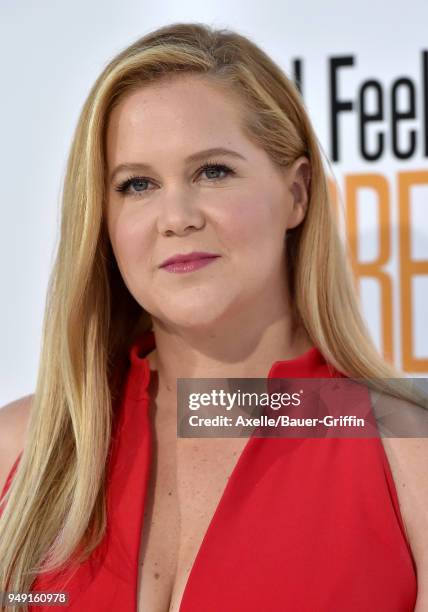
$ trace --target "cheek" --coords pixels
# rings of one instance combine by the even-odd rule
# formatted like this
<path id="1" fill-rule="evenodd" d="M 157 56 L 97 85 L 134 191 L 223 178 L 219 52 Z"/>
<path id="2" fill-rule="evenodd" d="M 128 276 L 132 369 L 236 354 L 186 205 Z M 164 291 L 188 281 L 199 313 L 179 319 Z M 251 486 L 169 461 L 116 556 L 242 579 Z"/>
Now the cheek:
<path id="1" fill-rule="evenodd" d="M 141 223 L 141 218 L 126 213 L 126 211 L 123 211 L 113 219 L 109 219 L 109 234 L 113 250 L 119 266 L 123 273 L 130 276 L 143 256 L 146 260 L 149 254 L 149 235 L 145 224 Z"/>
<path id="2" fill-rule="evenodd" d="M 275 207 L 272 200 L 265 196 L 258 197 L 248 193 L 248 197 L 233 201 L 223 215 L 221 221 L 223 232 L 232 248 L 238 245 L 258 257 L 261 250 L 266 247 L 272 250 L 272 246 L 280 240 L 281 230 L 283 222 L 282 213 L 277 202 Z M 254 250 L 254 246 L 258 246 L 258 250 Z"/>

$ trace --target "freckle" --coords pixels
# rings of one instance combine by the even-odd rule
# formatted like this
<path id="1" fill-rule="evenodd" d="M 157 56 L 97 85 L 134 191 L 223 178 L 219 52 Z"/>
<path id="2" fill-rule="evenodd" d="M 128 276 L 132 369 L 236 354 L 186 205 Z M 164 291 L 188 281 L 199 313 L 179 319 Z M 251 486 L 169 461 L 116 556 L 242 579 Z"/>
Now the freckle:
<path id="1" fill-rule="evenodd" d="M 155 579 L 158 580 L 160 575 L 158 572 L 155 572 L 154 575 Z"/>

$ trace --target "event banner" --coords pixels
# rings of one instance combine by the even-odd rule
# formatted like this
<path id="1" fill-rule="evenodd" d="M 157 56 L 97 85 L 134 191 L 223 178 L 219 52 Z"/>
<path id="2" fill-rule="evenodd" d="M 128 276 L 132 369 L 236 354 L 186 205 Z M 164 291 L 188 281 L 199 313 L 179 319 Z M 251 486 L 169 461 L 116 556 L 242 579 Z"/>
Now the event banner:
<path id="1" fill-rule="evenodd" d="M 340 230 L 348 249 L 366 321 L 378 348 L 386 359 L 405 372 L 417 376 L 428 375 L 428 328 L 426 321 L 428 293 L 428 48 L 413 48 L 399 58 L 385 49 L 371 58 L 363 49 L 351 49 L 347 52 L 290 57 L 283 63 L 287 73 L 299 89 L 308 110 L 326 157 L 332 201 Z"/>

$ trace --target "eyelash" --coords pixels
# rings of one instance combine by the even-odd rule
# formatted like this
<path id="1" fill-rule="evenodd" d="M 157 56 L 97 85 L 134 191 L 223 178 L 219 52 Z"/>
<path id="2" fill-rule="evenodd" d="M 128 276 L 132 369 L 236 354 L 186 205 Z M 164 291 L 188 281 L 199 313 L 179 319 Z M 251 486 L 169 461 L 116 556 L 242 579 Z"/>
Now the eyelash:
<path id="1" fill-rule="evenodd" d="M 140 176 L 130 176 L 129 178 L 119 184 L 115 187 L 115 191 L 119 192 L 120 194 L 125 195 L 129 193 L 129 189 L 133 182 L 136 181 L 151 182 L 150 180 L 144 177 Z M 227 165 L 215 162 L 205 162 L 198 170 L 198 174 L 208 169 L 212 169 L 221 170 L 227 173 L 227 175 L 231 175 L 235 174 L 235 170 Z M 141 194 L 146 193 L 147 189 L 143 191 L 135 192 L 131 194 L 137 197 Z M 217 180 L 223 180 L 221 177 Z"/>

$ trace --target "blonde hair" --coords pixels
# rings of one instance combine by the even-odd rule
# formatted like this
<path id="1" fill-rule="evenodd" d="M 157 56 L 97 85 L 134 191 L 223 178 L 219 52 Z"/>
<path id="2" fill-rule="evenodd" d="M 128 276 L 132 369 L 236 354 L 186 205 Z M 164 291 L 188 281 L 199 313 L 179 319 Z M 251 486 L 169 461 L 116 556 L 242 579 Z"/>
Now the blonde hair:
<path id="1" fill-rule="evenodd" d="M 398 378 L 401 374 L 381 358 L 371 339 L 359 310 L 351 269 L 336 226 L 321 150 L 298 90 L 279 67 L 249 39 L 234 32 L 197 23 L 181 23 L 165 26 L 137 40 L 113 59 L 97 79 L 83 107 L 71 147 L 63 189 L 60 241 L 48 288 L 39 369 L 27 436 L 27 443 L 5 500 L 0 525 L 0 590 L 29 591 L 36 574 L 59 568 L 63 563 L 84 561 L 104 537 L 106 522 L 105 474 L 114 416 L 114 402 L 120 397 L 121 365 L 133 336 L 151 327 L 151 319 L 130 294 L 119 273 L 108 238 L 103 207 L 105 192 L 105 136 L 107 121 L 112 109 L 131 91 L 164 77 L 195 73 L 239 96 L 247 110 L 242 119 L 243 130 L 280 166 L 287 167 L 302 154 L 308 157 L 311 165 L 310 199 L 305 220 L 289 234 L 286 244 L 290 292 L 296 325 L 302 325 L 330 364 L 351 378 Z"/>

